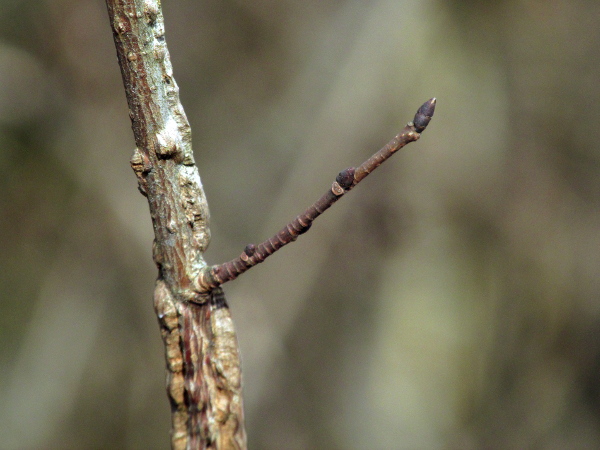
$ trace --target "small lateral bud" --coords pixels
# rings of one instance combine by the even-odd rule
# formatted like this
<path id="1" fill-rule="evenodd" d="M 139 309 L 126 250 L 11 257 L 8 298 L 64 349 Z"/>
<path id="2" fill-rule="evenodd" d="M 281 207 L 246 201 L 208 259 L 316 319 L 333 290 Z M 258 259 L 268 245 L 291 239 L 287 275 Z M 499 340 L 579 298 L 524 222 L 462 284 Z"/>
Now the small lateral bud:
<path id="1" fill-rule="evenodd" d="M 245 262 L 248 262 L 251 257 L 255 254 L 256 250 L 256 246 L 253 244 L 248 244 L 244 249 L 243 253 L 241 254 L 240 259 Z"/>
<path id="2" fill-rule="evenodd" d="M 352 186 L 354 180 L 354 176 L 355 168 L 351 167 L 341 171 L 336 178 L 337 183 L 345 190 Z"/>
<path id="3" fill-rule="evenodd" d="M 425 130 L 427 126 L 432 118 L 434 113 L 436 102 L 436 98 L 432 98 L 423 104 L 418 110 L 414 118 L 413 122 L 416 132 L 420 133 Z"/>
<path id="4" fill-rule="evenodd" d="M 249 257 L 253 256 L 256 251 L 256 246 L 253 244 L 249 244 L 245 247 L 244 252 L 244 254 Z"/>

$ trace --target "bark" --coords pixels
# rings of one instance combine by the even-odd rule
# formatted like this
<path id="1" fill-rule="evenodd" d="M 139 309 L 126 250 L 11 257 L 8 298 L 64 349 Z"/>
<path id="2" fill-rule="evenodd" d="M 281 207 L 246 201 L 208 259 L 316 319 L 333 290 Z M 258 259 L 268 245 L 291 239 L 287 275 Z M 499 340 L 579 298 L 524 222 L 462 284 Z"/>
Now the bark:
<path id="1" fill-rule="evenodd" d="M 192 283 L 206 265 L 203 256 L 210 239 L 208 207 L 192 151 L 190 127 L 179 99 L 178 88 L 174 78 L 165 39 L 162 11 L 158 0 L 106 0 L 127 98 L 136 145 L 131 164 L 138 179 L 140 192 L 148 198 L 155 235 L 153 256 L 159 270 L 154 296 L 154 303 L 166 349 L 167 371 L 167 388 L 172 410 L 172 446 L 176 449 L 221 448 L 246 448 L 243 414 L 239 352 L 234 329 L 224 295 L 220 288 L 199 292 Z"/>

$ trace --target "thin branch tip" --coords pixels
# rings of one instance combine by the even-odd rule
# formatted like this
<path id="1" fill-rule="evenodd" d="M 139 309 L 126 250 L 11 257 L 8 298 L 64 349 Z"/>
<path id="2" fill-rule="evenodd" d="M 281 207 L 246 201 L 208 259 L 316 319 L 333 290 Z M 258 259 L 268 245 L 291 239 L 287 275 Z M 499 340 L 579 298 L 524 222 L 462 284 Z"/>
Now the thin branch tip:
<path id="1" fill-rule="evenodd" d="M 283 246 L 295 241 L 298 236 L 308 231 L 313 221 L 338 200 L 395 153 L 406 145 L 419 139 L 421 132 L 427 127 L 433 116 L 437 99 L 435 97 L 430 99 L 420 107 L 415 115 L 413 122 L 409 122 L 403 130 L 386 145 L 356 168 L 350 167 L 343 170 L 338 174 L 330 189 L 318 200 L 303 213 L 298 216 L 272 237 L 257 245 L 249 244 L 238 258 L 212 267 L 204 267 L 197 282 L 197 290 L 202 293 L 207 293 L 218 286 L 237 277 L 265 259 Z"/>

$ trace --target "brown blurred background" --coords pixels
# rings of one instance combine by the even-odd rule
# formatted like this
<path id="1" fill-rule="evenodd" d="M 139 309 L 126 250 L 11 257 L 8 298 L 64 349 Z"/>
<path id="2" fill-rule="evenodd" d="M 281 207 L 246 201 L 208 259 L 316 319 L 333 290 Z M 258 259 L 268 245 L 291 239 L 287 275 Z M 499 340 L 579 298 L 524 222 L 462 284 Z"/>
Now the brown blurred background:
<path id="1" fill-rule="evenodd" d="M 213 240 L 206 259 L 213 264 L 237 256 L 247 243 L 263 241 L 322 194 L 340 169 L 360 163 L 394 136 L 428 97 L 438 97 L 437 114 L 420 141 L 404 149 L 313 225 L 311 232 L 226 287 L 242 350 L 249 445 L 254 449 L 594 448 L 600 447 L 600 106 L 600 3 L 594 0 L 493 1 L 207 0 L 191 2 L 164 0 L 166 34 L 182 102 L 192 126 L 196 159 L 210 204 Z M 165 393 L 163 349 L 152 307 L 152 292 L 156 271 L 151 258 L 152 229 L 146 201 L 139 193 L 128 161 L 134 146 L 122 83 L 104 2 L 0 0 L 0 444 L 1 449 L 168 448 L 169 408 Z"/>

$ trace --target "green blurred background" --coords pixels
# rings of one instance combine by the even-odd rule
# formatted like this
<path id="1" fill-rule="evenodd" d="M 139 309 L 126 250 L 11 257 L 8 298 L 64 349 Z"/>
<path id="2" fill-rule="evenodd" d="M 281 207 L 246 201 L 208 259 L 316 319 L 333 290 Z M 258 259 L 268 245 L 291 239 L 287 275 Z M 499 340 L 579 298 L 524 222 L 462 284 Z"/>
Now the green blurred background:
<path id="1" fill-rule="evenodd" d="M 248 437 L 252 449 L 597 448 L 600 444 L 600 107 L 600 3 L 594 0 L 420 1 L 164 0 L 166 36 L 184 108 L 192 125 L 195 154 L 211 209 L 213 242 L 206 256 L 211 264 L 236 257 L 246 244 L 267 238 L 327 190 L 339 169 L 358 164 L 393 137 L 428 97 L 438 97 L 436 116 L 418 143 L 409 145 L 315 223 L 310 233 L 226 287 L 242 350 Z M 151 302 L 156 269 L 151 258 L 152 230 L 146 200 L 139 194 L 129 161 L 134 142 L 104 1 L 0 1 L 0 449 L 168 448 L 169 408 L 165 392 L 163 348 Z"/>

